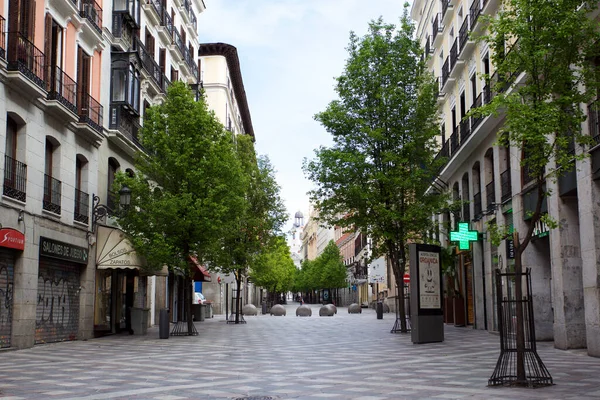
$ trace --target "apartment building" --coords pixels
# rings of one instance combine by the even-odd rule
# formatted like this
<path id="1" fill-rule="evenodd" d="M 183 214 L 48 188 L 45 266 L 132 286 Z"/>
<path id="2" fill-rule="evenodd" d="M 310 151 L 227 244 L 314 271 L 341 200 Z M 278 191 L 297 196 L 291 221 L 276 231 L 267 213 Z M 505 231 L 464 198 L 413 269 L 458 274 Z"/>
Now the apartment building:
<path id="1" fill-rule="evenodd" d="M 0 157 L 0 173 L 4 176 L 0 206 L 0 302 L 0 346 L 21 348 L 47 342 L 90 338 L 95 334 L 131 328 L 131 307 L 146 309 L 151 302 L 147 290 L 149 279 L 138 274 L 141 262 L 109 217 L 116 208 L 111 191 L 115 174 L 119 169 L 133 174 L 133 157 L 141 148 L 137 135 L 145 108 L 162 100 L 169 82 L 179 79 L 194 85 L 198 83 L 197 40 L 197 16 L 206 8 L 201 0 L 170 0 L 162 1 L 116 0 L 104 3 L 91 0 L 59 0 L 50 2 L 23 0 L 0 2 Z"/>
<path id="2" fill-rule="evenodd" d="M 524 155 L 519 148 L 497 146 L 497 133 L 503 122 L 502 116 L 464 117 L 469 110 L 488 103 L 494 96 L 494 84 L 497 79 L 491 60 L 491 50 L 486 43 L 477 42 L 471 38 L 483 29 L 481 15 L 494 15 L 502 4 L 500 0 L 418 0 L 413 3 L 411 15 L 416 22 L 417 35 L 424 49 L 428 68 L 438 77 L 439 87 L 438 101 L 440 108 L 440 155 L 449 159 L 440 172 L 435 184 L 450 191 L 454 199 L 466 201 L 460 213 L 439 215 L 440 222 L 445 228 L 440 238 L 442 245 L 448 245 L 448 231 L 458 230 L 458 222 L 468 222 L 470 230 L 479 232 L 481 239 L 471 243 L 470 250 L 461 250 L 458 255 L 459 271 L 458 286 L 464 300 L 465 324 L 477 329 L 498 330 L 498 324 L 494 272 L 497 268 L 506 269 L 515 263 L 511 240 L 505 240 L 497 248 L 487 238 L 487 222 L 492 221 L 524 231 L 529 224 L 528 211 L 532 211 L 534 205 L 530 175 L 519 164 Z M 537 339 L 552 340 L 557 348 L 587 348 L 590 355 L 600 356 L 600 283 L 596 278 L 600 271 L 597 262 L 600 245 L 600 227 L 595 221 L 600 210 L 594 199 L 600 194 L 596 174 L 599 156 L 596 148 L 591 148 L 591 158 L 578 162 L 577 168 L 556 182 L 546 182 L 554 195 L 548 198 L 542 210 L 561 223 L 559 228 L 551 230 L 541 222 L 536 225 L 532 242 L 524 253 L 523 264 L 532 270 L 533 300 Z M 599 136 L 597 111 L 582 105 L 590 113 L 582 129 L 595 138 Z M 515 80 L 516 85 L 525 77 L 522 72 Z"/>

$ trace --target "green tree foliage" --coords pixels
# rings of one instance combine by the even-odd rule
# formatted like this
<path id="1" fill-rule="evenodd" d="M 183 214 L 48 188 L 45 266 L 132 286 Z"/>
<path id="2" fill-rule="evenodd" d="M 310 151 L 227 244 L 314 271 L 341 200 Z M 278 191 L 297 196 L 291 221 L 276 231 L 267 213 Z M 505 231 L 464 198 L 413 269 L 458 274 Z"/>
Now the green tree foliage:
<path id="1" fill-rule="evenodd" d="M 237 287 L 241 287 L 241 283 L 262 253 L 270 251 L 273 246 L 272 241 L 278 241 L 277 236 L 286 220 L 286 210 L 280 195 L 280 188 L 275 179 L 275 172 L 267 156 L 257 156 L 254 147 L 253 142 L 249 136 L 237 136 L 236 141 L 236 152 L 241 164 L 243 173 L 240 187 L 244 194 L 244 201 L 235 211 L 233 228 L 225 236 L 223 244 L 225 258 L 213 268 L 226 273 L 235 273 Z M 239 290 L 236 300 L 236 323 L 240 322 L 241 300 Z"/>
<path id="2" fill-rule="evenodd" d="M 316 149 L 316 158 L 304 164 L 305 173 L 318 187 L 311 192 L 311 197 L 328 224 L 359 230 L 373 238 L 373 256 L 377 257 L 385 254 L 391 263 L 398 287 L 402 287 L 407 258 L 407 246 L 409 242 L 426 240 L 428 231 L 434 229 L 431 216 L 439 212 L 446 203 L 447 196 L 428 190 L 443 161 L 434 157 L 437 152 L 436 136 L 439 132 L 436 99 L 436 84 L 420 59 L 422 50 L 414 38 L 414 30 L 405 7 L 399 28 L 379 20 L 370 22 L 368 35 L 360 38 L 351 32 L 348 50 L 349 56 L 343 73 L 337 80 L 336 91 L 340 99 L 332 101 L 325 110 L 314 117 L 333 135 L 333 147 Z M 407 332 L 404 303 L 400 302 L 401 331 Z"/>
<path id="3" fill-rule="evenodd" d="M 189 89 L 182 82 L 174 82 L 169 89 L 164 104 L 148 108 L 141 135 L 141 143 L 147 152 L 138 156 L 135 163 L 136 173 L 134 177 L 122 173 L 117 176 L 115 190 L 125 184 L 132 190 L 131 203 L 127 212 L 119 215 L 118 222 L 139 254 L 147 260 L 149 270 L 159 270 L 164 264 L 186 276 L 186 303 L 192 305 L 191 280 L 194 269 L 190 267 L 189 256 L 195 256 L 202 263 L 218 265 L 223 257 L 222 243 L 237 222 L 237 211 L 245 207 L 244 178 L 231 136 L 208 110 L 204 101 L 195 101 Z M 191 308 L 188 306 L 188 332 L 191 333 Z"/>
<path id="4" fill-rule="evenodd" d="M 597 77 L 593 62 L 598 56 L 600 34 L 597 28 L 598 22 L 589 18 L 589 13 L 598 6 L 598 1 L 584 2 L 576 0 L 505 0 L 496 18 L 488 18 L 489 31 L 478 40 L 488 42 L 493 50 L 492 61 L 496 71 L 492 81 L 496 94 L 491 103 L 478 110 L 479 114 L 487 115 L 491 114 L 504 116 L 504 125 L 499 134 L 499 144 L 518 148 L 522 151 L 521 167 L 532 179 L 531 188 L 537 199 L 526 232 L 512 231 L 515 249 L 515 270 L 519 273 L 523 271 L 522 256 L 531 239 L 535 225 L 541 218 L 551 226 L 556 226 L 556 222 L 542 213 L 542 205 L 544 198 L 550 195 L 546 185 L 546 180 L 552 180 L 575 167 L 575 160 L 583 158 L 586 152 L 574 151 L 579 146 L 586 146 L 590 141 L 590 137 L 583 134 L 580 126 L 585 119 L 585 113 L 581 106 L 589 103 L 596 95 L 598 86 Z M 518 349 L 517 380 L 524 381 L 524 361 L 523 316 L 519 309 L 517 315 L 517 343 Z M 503 240 L 510 231 L 491 226 L 491 231 L 498 233 L 495 241 Z M 522 296 L 521 280 L 516 280 L 516 299 Z M 511 87 L 518 77 L 522 82 Z"/>
<path id="5" fill-rule="evenodd" d="M 296 268 L 290 254 L 290 250 L 284 238 L 279 236 L 269 244 L 256 258 L 251 267 L 249 274 L 255 285 L 265 288 L 271 293 L 281 293 L 290 291 L 293 287 L 293 280 L 296 272 Z"/>
<path id="6" fill-rule="evenodd" d="M 318 256 L 315 262 L 319 271 L 319 286 L 323 289 L 327 288 L 331 289 L 347 287 L 347 270 L 344 264 L 338 247 L 332 239 L 323 251 L 323 253 Z"/>

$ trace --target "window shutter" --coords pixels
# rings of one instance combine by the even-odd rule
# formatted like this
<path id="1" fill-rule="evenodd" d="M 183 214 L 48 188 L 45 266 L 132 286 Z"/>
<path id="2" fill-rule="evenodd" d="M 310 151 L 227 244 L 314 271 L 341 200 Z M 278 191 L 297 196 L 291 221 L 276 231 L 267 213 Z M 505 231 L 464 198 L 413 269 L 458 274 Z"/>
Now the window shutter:
<path id="1" fill-rule="evenodd" d="M 77 98 L 78 112 L 81 116 L 82 112 L 83 104 L 84 97 L 83 99 L 83 92 L 84 88 L 82 84 L 84 78 L 83 67 L 83 49 L 78 46 L 77 57 Z"/>
<path id="2" fill-rule="evenodd" d="M 45 17 L 44 26 L 44 42 L 45 66 L 45 76 L 46 86 L 47 90 L 55 90 L 55 80 L 53 75 L 52 50 L 52 26 L 53 22 L 52 17 L 50 13 L 46 13 Z"/>

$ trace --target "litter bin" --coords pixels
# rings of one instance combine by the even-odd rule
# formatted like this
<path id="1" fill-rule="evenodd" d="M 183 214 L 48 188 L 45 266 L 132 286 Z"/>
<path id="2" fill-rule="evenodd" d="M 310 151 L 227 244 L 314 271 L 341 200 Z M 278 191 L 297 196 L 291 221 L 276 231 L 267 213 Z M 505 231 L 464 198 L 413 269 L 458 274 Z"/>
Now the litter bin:
<path id="1" fill-rule="evenodd" d="M 377 302 L 376 307 L 377 320 L 378 319 L 383 319 L 383 303 L 381 302 Z"/>
<path id="2" fill-rule="evenodd" d="M 213 312 L 212 303 L 207 303 L 206 306 L 206 311 L 205 318 L 209 319 L 212 318 L 213 318 Z"/>
<path id="3" fill-rule="evenodd" d="M 161 309 L 159 315 L 159 338 L 162 339 L 168 339 L 169 337 L 169 310 L 167 309 Z"/>
<path id="4" fill-rule="evenodd" d="M 207 306 L 203 304 L 200 305 L 200 310 L 199 321 L 204 321 L 205 319 L 206 314 L 206 310 Z"/>

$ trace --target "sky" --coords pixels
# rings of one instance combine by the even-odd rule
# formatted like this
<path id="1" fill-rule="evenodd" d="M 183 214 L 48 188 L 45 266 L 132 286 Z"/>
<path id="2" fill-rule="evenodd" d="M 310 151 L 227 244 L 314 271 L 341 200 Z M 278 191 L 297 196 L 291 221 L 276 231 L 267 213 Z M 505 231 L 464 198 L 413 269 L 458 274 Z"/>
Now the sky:
<path id="1" fill-rule="evenodd" d="M 313 117 L 317 113 L 325 110 L 327 104 L 337 98 L 334 88 L 335 78 L 342 74 L 348 54 L 347 49 L 351 30 L 360 36 L 366 34 L 369 22 L 382 16 L 385 22 L 397 24 L 403 11 L 404 1 L 394 0 L 204 0 L 207 9 L 198 17 L 200 43 L 224 42 L 236 47 L 256 139 L 256 148 L 258 153 L 269 157 L 276 171 L 276 178 L 290 218 L 285 230 L 290 228 L 296 211 L 302 211 L 306 221 L 309 205 L 308 192 L 314 185 L 305 178 L 302 168 L 303 158 L 314 158 L 314 149 L 332 144 L 330 136 Z"/>

